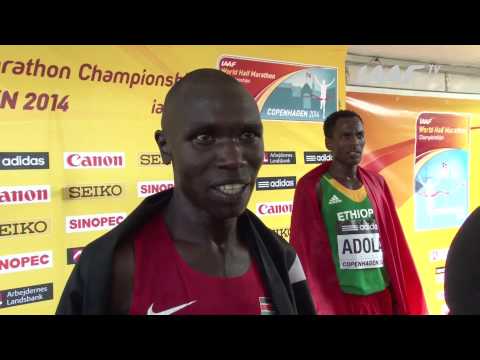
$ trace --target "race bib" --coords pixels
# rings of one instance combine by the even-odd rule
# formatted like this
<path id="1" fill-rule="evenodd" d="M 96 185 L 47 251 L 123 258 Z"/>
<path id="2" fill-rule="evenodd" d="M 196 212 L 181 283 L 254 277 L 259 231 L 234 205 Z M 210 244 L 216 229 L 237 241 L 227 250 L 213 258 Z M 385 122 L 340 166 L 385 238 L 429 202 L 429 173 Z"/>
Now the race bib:
<path id="1" fill-rule="evenodd" d="M 365 221 L 356 221 L 352 221 L 337 222 L 337 239 L 339 259 L 340 269 L 345 270 L 351 270 L 375 268 L 383 268 L 383 252 L 381 246 L 380 239 L 378 231 L 378 227 L 376 223 L 368 223 Z"/>

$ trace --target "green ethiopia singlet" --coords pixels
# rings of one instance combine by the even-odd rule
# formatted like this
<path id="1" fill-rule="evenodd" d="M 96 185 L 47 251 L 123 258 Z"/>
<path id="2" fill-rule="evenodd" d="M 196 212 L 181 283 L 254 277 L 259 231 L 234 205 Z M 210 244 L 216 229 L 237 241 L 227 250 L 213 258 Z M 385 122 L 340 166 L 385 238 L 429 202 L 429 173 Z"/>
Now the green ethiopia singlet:
<path id="1" fill-rule="evenodd" d="M 387 275 L 383 265 L 383 254 L 380 242 L 378 228 L 371 203 L 363 186 L 357 190 L 348 189 L 333 178 L 330 174 L 326 173 L 321 179 L 322 199 L 322 214 L 326 226 L 338 280 L 343 292 L 358 295 L 370 295 L 384 290 L 388 285 Z"/>

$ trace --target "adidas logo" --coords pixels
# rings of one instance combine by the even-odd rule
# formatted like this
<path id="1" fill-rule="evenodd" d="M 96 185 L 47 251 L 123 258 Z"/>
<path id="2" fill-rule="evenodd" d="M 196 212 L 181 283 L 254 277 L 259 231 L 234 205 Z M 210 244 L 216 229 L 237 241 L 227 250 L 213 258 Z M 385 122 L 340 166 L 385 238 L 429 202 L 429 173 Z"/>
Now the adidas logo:
<path id="1" fill-rule="evenodd" d="M 336 196 L 337 195 L 331 195 L 333 196 L 329 199 L 328 204 L 330 205 L 337 204 L 342 202 L 343 201 Z"/>

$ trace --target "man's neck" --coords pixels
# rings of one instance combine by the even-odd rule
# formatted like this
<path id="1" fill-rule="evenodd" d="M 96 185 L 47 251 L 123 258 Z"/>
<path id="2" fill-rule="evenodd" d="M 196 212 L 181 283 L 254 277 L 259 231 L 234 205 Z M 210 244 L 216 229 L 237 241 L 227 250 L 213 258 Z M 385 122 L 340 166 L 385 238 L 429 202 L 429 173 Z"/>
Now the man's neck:
<path id="1" fill-rule="evenodd" d="M 356 189 L 360 187 L 361 183 L 357 175 L 358 165 L 348 165 L 338 162 L 334 160 L 329 168 L 329 172 L 333 178 L 334 178 L 345 186 L 351 189 Z"/>
<path id="2" fill-rule="evenodd" d="M 237 230 L 237 222 L 238 218 L 227 219 L 222 221 L 214 218 L 204 211 L 196 207 L 182 195 L 174 191 L 174 193 L 164 213 L 164 219 L 167 226 L 174 241 L 182 241 L 197 245 L 207 245 L 213 242 L 220 248 L 226 248 L 238 241 Z"/>
<path id="3" fill-rule="evenodd" d="M 358 165 L 346 165 L 341 163 L 334 160 L 331 165 L 329 169 L 330 174 L 335 178 L 345 179 L 352 180 L 357 179 L 357 173 Z"/>

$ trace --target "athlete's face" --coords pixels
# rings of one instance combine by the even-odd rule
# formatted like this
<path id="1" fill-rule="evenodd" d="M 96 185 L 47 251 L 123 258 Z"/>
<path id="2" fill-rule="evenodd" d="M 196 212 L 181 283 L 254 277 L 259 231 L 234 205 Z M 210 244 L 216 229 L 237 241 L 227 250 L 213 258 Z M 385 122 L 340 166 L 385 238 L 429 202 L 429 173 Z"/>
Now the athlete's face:
<path id="1" fill-rule="evenodd" d="M 332 133 L 332 136 L 326 138 L 326 146 L 332 153 L 334 160 L 346 165 L 352 166 L 357 165 L 361 162 L 365 141 L 365 137 L 363 123 L 356 117 L 343 117 L 338 119 Z"/>
<path id="2" fill-rule="evenodd" d="M 226 219 L 239 216 L 246 208 L 254 186 L 257 174 L 262 163 L 264 150 L 262 125 L 256 103 L 242 86 L 220 82 L 216 84 L 199 85 L 192 91 L 175 117 L 175 124 L 167 140 L 171 151 L 174 173 L 175 189 L 182 192 L 193 206 L 215 218 Z"/>

